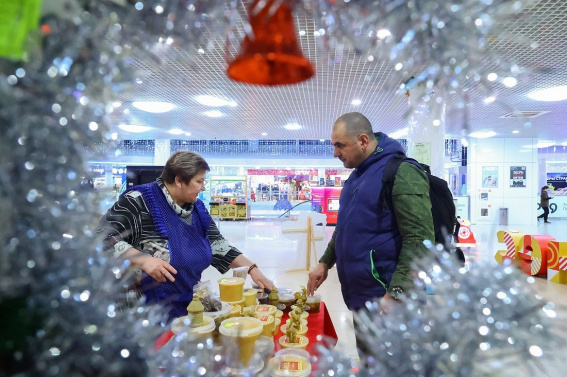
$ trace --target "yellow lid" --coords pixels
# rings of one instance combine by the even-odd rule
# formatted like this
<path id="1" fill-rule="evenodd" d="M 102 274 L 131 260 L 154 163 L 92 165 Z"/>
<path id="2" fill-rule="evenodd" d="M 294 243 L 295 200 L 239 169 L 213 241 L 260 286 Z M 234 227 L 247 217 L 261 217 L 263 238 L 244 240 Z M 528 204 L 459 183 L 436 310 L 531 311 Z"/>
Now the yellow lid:
<path id="1" fill-rule="evenodd" d="M 232 317 L 234 318 L 229 318 L 221 322 L 219 329 L 220 333 L 227 336 L 238 337 L 243 337 L 256 336 L 260 334 L 263 330 L 263 326 L 262 322 L 258 319 L 250 317 Z"/>
<path id="2" fill-rule="evenodd" d="M 278 377 L 282 376 L 305 377 L 310 375 L 311 369 L 311 363 L 306 357 L 295 354 L 289 354 L 285 355 L 277 356 L 270 360 L 268 368 L 271 372 L 272 376 Z"/>
<path id="3" fill-rule="evenodd" d="M 240 285 L 240 284 L 244 285 L 245 281 L 245 279 L 238 277 L 230 277 L 226 278 L 222 278 L 218 280 L 219 286 L 220 284 L 225 285 Z"/>

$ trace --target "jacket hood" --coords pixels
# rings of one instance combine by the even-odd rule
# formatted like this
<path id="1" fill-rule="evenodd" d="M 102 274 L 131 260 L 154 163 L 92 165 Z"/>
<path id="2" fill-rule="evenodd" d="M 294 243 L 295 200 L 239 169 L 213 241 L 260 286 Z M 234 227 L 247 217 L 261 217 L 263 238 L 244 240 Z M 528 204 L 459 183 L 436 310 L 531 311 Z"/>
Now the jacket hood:
<path id="1" fill-rule="evenodd" d="M 360 173 L 364 172 L 365 170 L 375 162 L 381 159 L 394 154 L 406 154 L 401 144 L 396 140 L 392 138 L 381 132 L 373 134 L 377 137 L 378 142 L 377 146 L 373 154 L 370 155 L 356 170 Z"/>

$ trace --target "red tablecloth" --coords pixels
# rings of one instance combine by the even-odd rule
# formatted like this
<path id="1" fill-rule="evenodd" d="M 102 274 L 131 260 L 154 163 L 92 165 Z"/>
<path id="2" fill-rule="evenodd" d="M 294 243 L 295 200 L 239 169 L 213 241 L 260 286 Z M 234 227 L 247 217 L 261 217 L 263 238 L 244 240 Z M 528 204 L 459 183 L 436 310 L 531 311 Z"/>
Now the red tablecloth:
<path id="1" fill-rule="evenodd" d="M 337 335 L 335 329 L 325 304 L 321 302 L 320 313 L 311 313 L 307 319 L 308 323 L 308 331 L 306 335 L 309 339 L 309 343 L 306 350 L 311 353 L 314 345 L 317 341 L 317 336 L 322 335 L 327 337 L 332 341 L 337 341 Z M 154 350 L 157 350 L 164 346 L 174 335 L 172 331 L 170 330 L 160 336 L 156 341 L 154 345 Z M 275 350 L 280 350 L 279 338 L 283 335 L 280 330 L 274 338 Z M 283 315 L 280 326 L 286 322 L 289 317 L 287 313 Z"/>
<path id="2" fill-rule="evenodd" d="M 328 337 L 336 343 L 337 335 L 333 324 L 325 304 L 322 301 L 319 313 L 310 313 L 307 319 L 308 323 L 307 324 L 308 330 L 306 335 L 309 340 L 309 344 L 306 348 L 308 352 L 312 353 L 313 347 L 317 341 L 317 336 L 322 335 Z M 286 335 L 279 331 L 278 335 L 274 336 L 275 350 L 281 349 L 279 338 Z M 289 317 L 288 313 L 284 313 L 280 326 L 286 323 L 286 322 Z"/>

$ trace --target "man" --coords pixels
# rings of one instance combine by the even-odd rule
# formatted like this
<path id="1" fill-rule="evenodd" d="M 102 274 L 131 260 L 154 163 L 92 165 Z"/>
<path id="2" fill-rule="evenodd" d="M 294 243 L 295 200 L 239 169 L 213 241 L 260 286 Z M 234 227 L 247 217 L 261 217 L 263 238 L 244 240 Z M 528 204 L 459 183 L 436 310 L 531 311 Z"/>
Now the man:
<path id="1" fill-rule="evenodd" d="M 355 168 L 345 183 L 341 193 L 337 225 L 326 250 L 317 267 L 309 274 L 308 293 L 312 294 L 326 280 L 329 269 L 336 263 L 344 300 L 348 308 L 355 311 L 364 307 L 366 301 L 381 297 L 381 308 L 387 312 L 397 297 L 413 287 L 413 279 L 411 265 L 413 260 L 422 256 L 427 250 L 423 244 L 423 240 L 435 240 L 427 176 L 421 169 L 408 162 L 403 162 L 398 169 L 392 192 L 393 212 L 379 200 L 385 163 L 395 154 L 404 153 L 402 146 L 395 140 L 382 133 L 374 134 L 369 120 L 359 112 L 343 114 L 334 124 L 330 140 L 334 147 L 334 156 L 340 159 L 346 168 Z"/>

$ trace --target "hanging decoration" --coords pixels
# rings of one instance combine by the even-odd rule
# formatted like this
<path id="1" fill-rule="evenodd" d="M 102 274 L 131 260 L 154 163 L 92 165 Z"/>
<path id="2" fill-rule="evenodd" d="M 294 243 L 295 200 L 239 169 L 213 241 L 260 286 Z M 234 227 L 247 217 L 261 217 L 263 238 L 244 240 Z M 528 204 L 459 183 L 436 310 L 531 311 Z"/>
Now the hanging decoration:
<path id="1" fill-rule="evenodd" d="M 267 85 L 282 85 L 298 83 L 310 79 L 315 73 L 312 64 L 305 58 L 297 41 L 292 12 L 292 8 L 296 0 L 255 0 L 250 3 L 248 10 L 250 29 L 246 34 L 242 44 L 241 51 L 235 59 L 229 63 L 227 74 L 233 80 L 252 84 Z"/>

